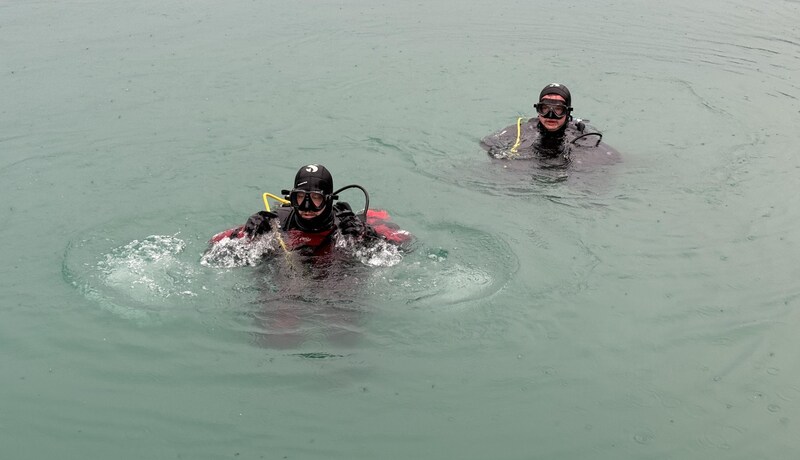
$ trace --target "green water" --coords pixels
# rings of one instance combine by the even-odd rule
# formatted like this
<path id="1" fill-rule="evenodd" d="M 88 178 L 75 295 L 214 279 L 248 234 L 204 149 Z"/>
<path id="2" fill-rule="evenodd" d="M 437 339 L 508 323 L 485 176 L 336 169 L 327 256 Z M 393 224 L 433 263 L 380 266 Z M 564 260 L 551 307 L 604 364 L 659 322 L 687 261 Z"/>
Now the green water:
<path id="1" fill-rule="evenodd" d="M 80 1 L 13 1 L 0 2 L 0 172 L 3 262 L 0 280 L 0 457 L 11 459 L 260 459 L 774 459 L 800 456 L 800 361 L 797 357 L 800 296 L 797 129 L 800 67 L 800 2 L 785 0 L 688 2 L 464 2 Z M 299 165 L 325 163 L 339 186 L 355 182 L 369 189 L 372 206 L 389 210 L 395 222 L 417 235 L 418 247 L 402 259 L 360 271 L 346 327 L 352 340 L 336 341 L 321 286 L 295 279 L 294 289 L 313 293 L 321 309 L 306 305 L 306 340 L 292 347 L 275 349 L 260 342 L 264 273 L 257 267 L 221 268 L 199 263 L 208 238 L 262 208 L 261 193 L 286 188 Z M 570 86 L 577 115 L 589 119 L 624 156 L 621 164 L 574 168 L 557 181 L 523 165 L 491 162 L 478 145 L 479 138 L 530 113 L 539 89 L 553 80 Z"/>

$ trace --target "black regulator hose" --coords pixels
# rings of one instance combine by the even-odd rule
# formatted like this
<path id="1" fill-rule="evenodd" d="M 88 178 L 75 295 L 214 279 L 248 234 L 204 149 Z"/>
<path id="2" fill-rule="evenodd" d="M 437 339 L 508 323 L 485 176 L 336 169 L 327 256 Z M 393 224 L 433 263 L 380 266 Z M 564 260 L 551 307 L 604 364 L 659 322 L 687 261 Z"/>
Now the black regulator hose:
<path id="1" fill-rule="evenodd" d="M 569 143 L 574 144 L 579 140 L 586 137 L 591 136 L 598 136 L 599 138 L 596 143 L 595 146 L 596 148 L 602 140 L 603 135 L 599 132 L 588 132 L 590 133 L 585 133 L 574 138 L 574 139 Z"/>
<path id="2" fill-rule="evenodd" d="M 338 195 L 339 193 L 352 188 L 356 188 L 362 191 L 365 197 L 365 201 L 364 210 L 363 216 L 361 216 L 362 221 L 366 222 L 366 218 L 369 207 L 369 195 L 365 188 L 359 185 L 353 184 L 341 188 L 333 192 L 332 195 L 333 199 L 338 200 Z"/>

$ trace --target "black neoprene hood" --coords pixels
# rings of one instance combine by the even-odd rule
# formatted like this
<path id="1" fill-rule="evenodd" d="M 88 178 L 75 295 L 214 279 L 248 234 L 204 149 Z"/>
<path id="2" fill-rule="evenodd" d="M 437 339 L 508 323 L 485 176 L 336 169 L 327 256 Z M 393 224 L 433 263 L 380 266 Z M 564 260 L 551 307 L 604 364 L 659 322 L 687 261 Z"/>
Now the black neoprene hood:
<path id="1" fill-rule="evenodd" d="M 540 93 L 539 99 L 540 101 L 546 95 L 554 94 L 563 97 L 567 106 L 571 106 L 571 96 L 570 92 L 567 87 L 558 83 L 551 83 L 542 89 Z"/>
<path id="2" fill-rule="evenodd" d="M 322 165 L 314 164 L 304 166 L 297 172 L 294 183 L 294 189 L 309 191 L 320 191 L 327 195 L 333 193 L 333 181 L 332 176 L 328 170 Z"/>

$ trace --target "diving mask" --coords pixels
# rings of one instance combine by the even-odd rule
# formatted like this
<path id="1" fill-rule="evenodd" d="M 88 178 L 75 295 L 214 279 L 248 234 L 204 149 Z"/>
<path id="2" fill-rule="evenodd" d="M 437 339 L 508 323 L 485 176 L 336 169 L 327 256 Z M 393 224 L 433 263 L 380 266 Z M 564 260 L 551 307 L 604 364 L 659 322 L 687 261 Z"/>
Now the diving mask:
<path id="1" fill-rule="evenodd" d="M 539 115 L 545 118 L 552 119 L 559 119 L 567 115 L 572 111 L 572 107 L 559 103 L 542 101 L 533 105 Z"/>
<path id="2" fill-rule="evenodd" d="M 296 189 L 291 191 L 289 198 L 292 206 L 302 211 L 310 211 L 315 212 L 321 210 L 326 206 L 327 196 L 320 191 L 314 191 L 298 190 Z"/>

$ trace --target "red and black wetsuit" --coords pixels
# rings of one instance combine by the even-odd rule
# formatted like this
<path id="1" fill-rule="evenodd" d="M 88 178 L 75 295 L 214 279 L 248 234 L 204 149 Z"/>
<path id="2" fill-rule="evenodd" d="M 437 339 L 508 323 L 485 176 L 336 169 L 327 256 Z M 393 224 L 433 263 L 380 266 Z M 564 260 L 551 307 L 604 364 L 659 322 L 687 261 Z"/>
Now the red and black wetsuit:
<path id="1" fill-rule="evenodd" d="M 290 206 L 283 206 L 274 211 L 278 216 L 280 229 L 284 232 L 284 241 L 290 250 L 309 250 L 315 254 L 330 247 L 331 240 L 338 226 L 338 219 L 334 216 L 332 226 L 327 229 L 313 232 L 300 228 L 297 224 L 294 209 Z M 370 235 L 374 234 L 380 239 L 398 246 L 406 245 L 412 242 L 413 236 L 409 233 L 390 221 L 390 217 L 387 211 L 369 209 L 366 215 L 366 226 L 373 231 L 365 232 Z M 227 238 L 232 239 L 249 238 L 245 231 L 245 225 L 241 225 L 214 235 L 209 242 L 212 246 Z"/>

